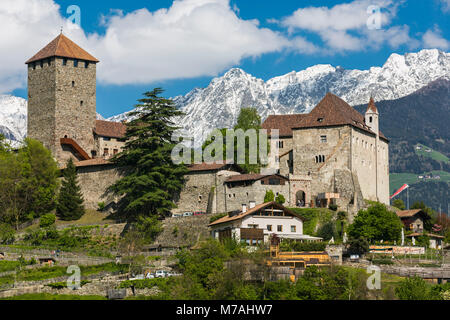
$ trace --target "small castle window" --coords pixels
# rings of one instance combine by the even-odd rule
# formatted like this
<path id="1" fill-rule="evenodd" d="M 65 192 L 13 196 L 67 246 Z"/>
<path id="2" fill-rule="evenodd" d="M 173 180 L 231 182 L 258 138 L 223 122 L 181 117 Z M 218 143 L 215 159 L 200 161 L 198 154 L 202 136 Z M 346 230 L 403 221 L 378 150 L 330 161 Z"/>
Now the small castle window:
<path id="1" fill-rule="evenodd" d="M 373 117 L 370 117 L 369 120 L 370 123 L 374 122 L 373 121 Z"/>
<path id="2" fill-rule="evenodd" d="M 103 141 L 111 141 L 111 138 L 107 137 L 103 137 Z"/>
<path id="3" fill-rule="evenodd" d="M 85 68 L 87 69 L 89 67 L 89 63 L 87 60 L 85 63 Z"/>
<path id="4" fill-rule="evenodd" d="M 80 106 L 83 106 L 84 102 L 85 101 L 80 101 Z"/>
<path id="5" fill-rule="evenodd" d="M 321 136 L 320 139 L 321 143 L 327 143 L 327 136 L 325 135 Z"/>
<path id="6" fill-rule="evenodd" d="M 72 81 L 72 87 L 75 87 L 75 81 Z"/>
<path id="7" fill-rule="evenodd" d="M 279 149 L 283 149 L 284 147 L 284 141 L 278 141 L 278 147 Z"/>
<path id="8" fill-rule="evenodd" d="M 40 67 L 43 68 L 44 64 L 43 60 L 41 60 L 40 63 Z"/>
<path id="9" fill-rule="evenodd" d="M 74 67 L 78 67 L 78 60 L 75 59 L 74 62 Z"/>
<path id="10" fill-rule="evenodd" d="M 35 70 L 36 68 L 36 64 L 34 61 L 32 64 L 32 69 Z"/>
<path id="11" fill-rule="evenodd" d="M 114 155 L 118 154 L 118 149 L 114 149 L 113 152 Z"/>
<path id="12" fill-rule="evenodd" d="M 109 149 L 108 148 L 104 148 L 104 156 L 108 156 L 109 154 Z"/>

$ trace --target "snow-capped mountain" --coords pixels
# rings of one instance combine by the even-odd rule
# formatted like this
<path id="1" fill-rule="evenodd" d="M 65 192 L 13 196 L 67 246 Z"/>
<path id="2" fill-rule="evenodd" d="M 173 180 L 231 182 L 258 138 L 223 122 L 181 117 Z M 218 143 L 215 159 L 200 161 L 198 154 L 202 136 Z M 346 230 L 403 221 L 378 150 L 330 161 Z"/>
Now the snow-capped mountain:
<path id="1" fill-rule="evenodd" d="M 233 68 L 220 77 L 213 79 L 208 87 L 195 89 L 184 96 L 175 97 L 174 101 L 186 115 L 177 122 L 184 128 L 185 134 L 195 138 L 198 145 L 213 128 L 233 127 L 242 107 L 256 107 L 263 119 L 272 114 L 307 113 L 323 98 L 328 91 L 341 97 L 351 105 L 367 104 L 371 95 L 376 101 L 397 99 L 409 95 L 433 81 L 442 77 L 450 77 L 450 54 L 434 49 L 401 55 L 392 54 L 382 67 L 373 67 L 368 70 L 347 70 L 341 67 L 334 67 L 330 65 L 317 65 L 298 72 L 293 72 L 266 81 L 256 78 L 239 68 Z M 14 107 L 8 106 L 7 100 L 20 98 L 9 97 L 4 101 L 0 100 L 0 131 L 9 134 L 5 128 L 9 129 L 16 137 L 23 137 L 26 130 L 26 108 L 22 98 L 21 112 L 13 113 Z M 128 114 L 124 113 L 107 119 L 111 121 L 122 121 L 128 119 Z"/>
<path id="2" fill-rule="evenodd" d="M 13 141 L 22 141 L 26 135 L 27 131 L 27 102 L 25 99 L 8 95 L 0 95 L 0 133 L 4 135 L 8 140 Z"/>
<path id="3" fill-rule="evenodd" d="M 213 128 L 231 127 L 236 123 L 241 107 L 256 107 L 263 119 L 272 114 L 306 113 L 310 111 L 323 97 L 327 92 L 331 92 L 341 97 L 351 105 L 367 104 L 372 95 L 376 101 L 397 99 L 409 95 L 433 81 L 442 77 L 450 77 L 450 54 L 434 49 L 402 55 L 392 54 L 382 67 L 373 67 L 368 70 L 349 70 L 329 65 L 317 65 L 299 72 L 294 72 L 265 81 L 258 79 L 238 68 L 231 69 L 221 77 L 213 79 L 208 87 L 202 89 L 196 88 L 184 96 L 175 97 L 174 100 L 186 116 L 179 120 L 179 124 L 190 137 L 195 137 L 198 145 Z M 111 121 L 127 120 L 127 113 L 110 118 Z"/>

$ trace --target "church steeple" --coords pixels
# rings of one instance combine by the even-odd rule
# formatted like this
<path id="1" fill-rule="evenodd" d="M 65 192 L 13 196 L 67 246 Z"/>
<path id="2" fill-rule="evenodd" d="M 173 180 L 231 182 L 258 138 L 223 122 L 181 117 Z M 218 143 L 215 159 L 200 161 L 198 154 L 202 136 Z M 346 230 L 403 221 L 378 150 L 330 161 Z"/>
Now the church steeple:
<path id="1" fill-rule="evenodd" d="M 365 121 L 366 125 L 370 127 L 371 131 L 372 131 L 378 135 L 379 135 L 379 113 L 374 101 L 373 97 L 371 97 L 368 106 L 367 110 L 365 114 Z"/>

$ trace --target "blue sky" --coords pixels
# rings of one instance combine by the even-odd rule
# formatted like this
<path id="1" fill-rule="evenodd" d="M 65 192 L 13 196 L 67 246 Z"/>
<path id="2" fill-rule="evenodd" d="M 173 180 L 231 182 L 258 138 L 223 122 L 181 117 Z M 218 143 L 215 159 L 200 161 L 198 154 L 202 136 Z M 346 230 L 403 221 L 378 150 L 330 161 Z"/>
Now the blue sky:
<path id="1" fill-rule="evenodd" d="M 166 97 L 185 94 L 195 87 L 206 87 L 213 77 L 222 74 L 232 67 L 238 67 L 255 76 L 264 80 L 293 71 L 299 71 L 315 64 L 330 64 L 350 69 L 366 69 L 372 66 L 381 66 L 392 53 L 416 52 L 424 48 L 438 48 L 445 51 L 450 50 L 450 0 L 407 0 L 403 1 L 383 0 L 328 1 L 208 0 L 180 0 L 175 4 L 168 0 L 97 1 L 77 0 L 27 0 L 26 4 L 36 2 L 36 6 L 44 4 L 49 5 L 34 12 L 36 8 L 16 5 L 24 0 L 2 0 L 0 7 L 0 22 L 5 14 L 13 15 L 1 8 L 9 2 L 19 14 L 22 9 L 33 17 L 10 22 L 21 26 L 14 39 L 22 38 L 30 45 L 24 46 L 21 42 L 17 60 L 0 62 L 0 92 L 14 94 L 26 98 L 26 84 L 24 61 L 49 42 L 57 34 L 62 22 L 70 16 L 66 11 L 70 5 L 77 5 L 81 10 L 81 30 L 71 28 L 71 24 L 64 26 L 65 33 L 100 60 L 97 93 L 97 111 L 105 117 L 128 111 L 143 92 L 158 86 L 166 89 Z M 371 30 L 365 24 L 370 18 L 366 8 L 371 5 L 377 5 L 380 9 L 381 29 Z M 0 48 L 4 52 L 16 52 L 15 41 L 0 35 Z M 19 30 L 26 29 L 33 36 L 21 34 Z"/>

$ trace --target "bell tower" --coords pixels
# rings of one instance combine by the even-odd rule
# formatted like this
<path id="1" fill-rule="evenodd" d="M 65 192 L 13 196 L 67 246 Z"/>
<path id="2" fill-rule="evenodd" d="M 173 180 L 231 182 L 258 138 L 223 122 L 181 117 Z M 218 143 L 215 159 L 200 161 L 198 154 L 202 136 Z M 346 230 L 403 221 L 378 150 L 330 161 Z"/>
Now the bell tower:
<path id="1" fill-rule="evenodd" d="M 75 161 L 88 160 L 94 147 L 94 138 L 93 133 L 96 121 L 96 65 L 99 61 L 61 33 L 61 34 L 25 63 L 28 67 L 28 137 L 41 141 L 52 153 L 60 165 L 64 165 L 67 160 L 72 157 Z"/>

